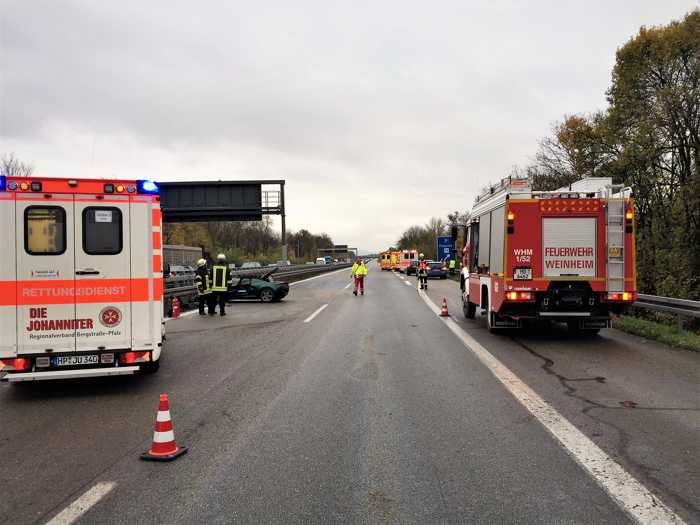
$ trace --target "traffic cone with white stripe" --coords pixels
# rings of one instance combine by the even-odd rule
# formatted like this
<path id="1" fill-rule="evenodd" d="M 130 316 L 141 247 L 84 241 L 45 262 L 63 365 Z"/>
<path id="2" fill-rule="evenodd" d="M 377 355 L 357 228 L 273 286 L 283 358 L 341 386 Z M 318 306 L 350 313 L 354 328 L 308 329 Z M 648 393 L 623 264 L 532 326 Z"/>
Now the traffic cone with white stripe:
<path id="1" fill-rule="evenodd" d="M 449 315 L 447 303 L 446 298 L 443 298 L 443 300 L 440 311 L 440 316 L 443 317 L 448 317 Z"/>
<path id="2" fill-rule="evenodd" d="M 174 460 L 187 452 L 187 447 L 177 447 L 174 434 L 169 408 L 169 403 L 167 394 L 161 394 L 160 397 L 159 407 L 156 418 L 154 436 L 151 448 L 140 456 L 142 460 L 166 462 Z"/>

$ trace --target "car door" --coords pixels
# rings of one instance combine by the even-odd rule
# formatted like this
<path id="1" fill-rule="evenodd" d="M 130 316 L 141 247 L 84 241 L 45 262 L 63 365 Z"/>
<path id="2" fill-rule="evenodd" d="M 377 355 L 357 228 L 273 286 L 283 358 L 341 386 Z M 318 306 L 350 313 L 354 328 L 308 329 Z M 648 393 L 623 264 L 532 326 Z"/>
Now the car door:
<path id="1" fill-rule="evenodd" d="M 91 320 L 92 327 L 76 331 L 76 350 L 81 351 L 111 349 L 127 349 L 131 347 L 131 308 L 132 286 L 130 260 L 130 204 L 127 196 L 114 195 L 106 199 L 91 195 L 77 195 L 75 205 L 75 248 L 76 318 Z"/>
<path id="2" fill-rule="evenodd" d="M 17 278 L 18 354 L 74 352 L 76 327 L 74 288 L 75 284 L 74 259 L 74 200 L 72 195 L 43 193 L 39 195 L 17 195 L 15 217 L 17 228 L 16 243 L 17 265 Z"/>

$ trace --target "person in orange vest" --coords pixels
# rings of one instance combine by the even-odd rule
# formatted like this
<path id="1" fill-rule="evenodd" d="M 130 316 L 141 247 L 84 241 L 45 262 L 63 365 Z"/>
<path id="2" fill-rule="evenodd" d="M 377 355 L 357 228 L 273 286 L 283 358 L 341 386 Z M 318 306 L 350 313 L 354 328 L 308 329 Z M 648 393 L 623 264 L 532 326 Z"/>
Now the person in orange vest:
<path id="1" fill-rule="evenodd" d="M 428 264 L 425 260 L 425 257 L 423 253 L 419 253 L 419 261 L 417 271 L 417 275 L 419 282 L 421 291 L 428 288 L 427 279 L 428 281 Z"/>

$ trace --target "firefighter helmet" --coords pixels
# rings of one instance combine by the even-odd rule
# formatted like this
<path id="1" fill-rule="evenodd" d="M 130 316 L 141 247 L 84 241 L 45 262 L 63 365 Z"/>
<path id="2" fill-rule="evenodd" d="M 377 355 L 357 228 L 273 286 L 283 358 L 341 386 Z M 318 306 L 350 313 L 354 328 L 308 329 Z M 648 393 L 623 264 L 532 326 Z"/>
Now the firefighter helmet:
<path id="1" fill-rule="evenodd" d="M 424 259 L 425 257 L 426 256 L 422 253 L 420 253 L 419 256 L 420 259 Z"/>
<path id="2" fill-rule="evenodd" d="M 198 268 L 204 267 L 206 264 L 206 260 L 202 258 L 200 258 L 197 262 L 196 264 Z"/>
<path id="3" fill-rule="evenodd" d="M 221 253 L 217 255 L 217 262 L 222 263 L 226 262 L 226 258 L 225 254 Z"/>

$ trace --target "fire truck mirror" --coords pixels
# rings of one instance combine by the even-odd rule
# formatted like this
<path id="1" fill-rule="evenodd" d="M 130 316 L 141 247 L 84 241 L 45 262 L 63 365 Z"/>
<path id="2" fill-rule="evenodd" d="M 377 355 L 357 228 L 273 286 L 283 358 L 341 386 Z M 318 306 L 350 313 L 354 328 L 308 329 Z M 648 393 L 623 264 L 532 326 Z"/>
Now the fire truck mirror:
<path id="1" fill-rule="evenodd" d="M 163 277 L 166 278 L 170 275 L 171 271 L 170 264 L 167 262 L 165 262 L 163 266 Z"/>

